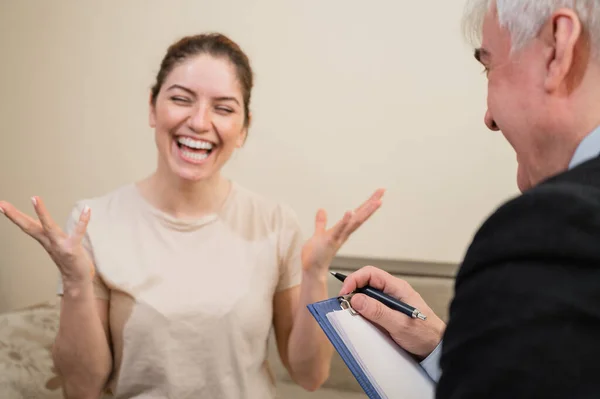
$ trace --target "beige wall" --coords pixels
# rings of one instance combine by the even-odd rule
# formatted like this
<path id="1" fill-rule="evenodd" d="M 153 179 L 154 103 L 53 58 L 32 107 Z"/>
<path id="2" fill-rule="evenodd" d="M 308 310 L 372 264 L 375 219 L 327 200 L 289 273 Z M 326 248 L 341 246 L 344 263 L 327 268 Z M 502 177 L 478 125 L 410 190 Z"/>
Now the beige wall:
<path id="1" fill-rule="evenodd" d="M 258 83 L 253 98 L 254 121 L 247 147 L 236 155 L 226 171 L 244 185 L 288 203 L 297 210 L 307 235 L 311 233 L 314 211 L 324 205 L 334 220 L 380 185 L 388 188 L 385 207 L 343 248 L 343 254 L 458 262 L 476 226 L 501 200 L 515 192 L 513 154 L 498 134 L 486 133 L 482 121 L 485 104 L 485 81 L 458 32 L 463 1 L 434 0 L 429 2 L 336 0 L 270 1 L 54 0 L 0 1 L 0 135 L 0 197 L 31 213 L 30 195 L 42 195 L 56 219 L 63 224 L 74 200 L 99 194 L 150 173 L 156 160 L 153 139 L 147 124 L 147 92 L 166 46 L 181 35 L 209 30 L 223 31 L 239 42 L 252 58 Z M 7 222 L 0 219 L 0 311 L 38 302 L 54 295 L 56 270 L 38 244 Z"/>

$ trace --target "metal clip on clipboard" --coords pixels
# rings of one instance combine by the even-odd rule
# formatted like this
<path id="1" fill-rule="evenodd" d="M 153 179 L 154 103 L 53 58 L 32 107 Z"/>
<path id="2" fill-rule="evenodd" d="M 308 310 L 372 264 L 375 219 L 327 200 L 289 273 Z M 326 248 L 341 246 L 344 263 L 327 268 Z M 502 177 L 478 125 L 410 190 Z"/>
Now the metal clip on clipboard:
<path id="1" fill-rule="evenodd" d="M 347 310 L 349 311 L 351 315 L 355 316 L 359 314 L 359 313 L 352 308 L 351 303 L 351 299 L 354 294 L 354 292 L 351 293 L 346 295 L 338 296 L 338 299 L 340 303 L 340 305 L 343 310 Z"/>

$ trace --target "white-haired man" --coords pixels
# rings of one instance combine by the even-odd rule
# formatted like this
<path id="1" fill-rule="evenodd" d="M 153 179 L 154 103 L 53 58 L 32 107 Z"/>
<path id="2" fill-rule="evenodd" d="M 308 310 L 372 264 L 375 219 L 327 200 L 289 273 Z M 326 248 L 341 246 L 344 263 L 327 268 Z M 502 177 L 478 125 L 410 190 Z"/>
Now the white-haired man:
<path id="1" fill-rule="evenodd" d="M 488 107 L 484 122 L 492 131 L 500 131 L 516 152 L 518 164 L 517 182 L 522 194 L 503 205 L 481 226 L 467 252 L 458 274 L 447 328 L 435 315 L 426 321 L 412 320 L 363 295 L 354 295 L 352 305 L 361 313 L 387 330 L 398 344 L 423 359 L 423 366 L 438 383 L 437 398 L 600 398 L 600 386 L 600 248 L 600 0 L 475 0 L 469 2 L 465 19 L 467 28 L 481 37 L 481 45 L 475 52 L 476 59 L 484 65 L 488 80 Z M 366 267 L 350 275 L 342 287 L 342 294 L 369 283 L 416 306 L 430 316 L 432 311 L 409 285 L 376 268 Z"/>

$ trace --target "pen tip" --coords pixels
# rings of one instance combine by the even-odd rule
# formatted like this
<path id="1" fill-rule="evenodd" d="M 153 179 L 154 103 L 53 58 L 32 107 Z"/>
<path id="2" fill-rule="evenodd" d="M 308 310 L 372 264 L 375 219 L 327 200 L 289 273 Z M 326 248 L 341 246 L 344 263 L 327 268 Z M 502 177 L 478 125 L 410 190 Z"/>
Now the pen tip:
<path id="1" fill-rule="evenodd" d="M 420 312 L 417 316 L 418 318 L 422 320 L 426 320 L 427 318 L 426 316 L 421 313 Z"/>
<path id="2" fill-rule="evenodd" d="M 330 271 L 330 274 L 334 276 L 335 276 L 335 273 L 332 271 Z"/>

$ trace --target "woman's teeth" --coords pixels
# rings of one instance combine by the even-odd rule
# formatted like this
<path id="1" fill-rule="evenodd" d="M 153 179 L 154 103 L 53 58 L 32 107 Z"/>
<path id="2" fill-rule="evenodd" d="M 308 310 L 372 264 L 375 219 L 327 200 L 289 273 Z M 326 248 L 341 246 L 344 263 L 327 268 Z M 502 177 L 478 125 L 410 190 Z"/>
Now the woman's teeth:
<path id="1" fill-rule="evenodd" d="M 189 137 L 182 136 L 177 138 L 177 143 L 180 149 L 181 153 L 185 158 L 196 161 L 201 161 L 207 158 L 210 154 L 213 149 L 213 144 L 207 141 L 193 139 Z"/>
<path id="2" fill-rule="evenodd" d="M 187 151 L 182 149 L 181 154 L 186 158 L 199 161 L 206 159 L 209 155 L 209 153 L 208 152 L 204 152 L 200 153 Z"/>
<path id="3" fill-rule="evenodd" d="M 187 147 L 189 147 L 193 149 L 203 149 L 209 151 L 213 149 L 213 144 L 209 142 L 201 140 L 196 140 L 189 137 L 179 137 L 177 140 L 178 143 Z"/>

